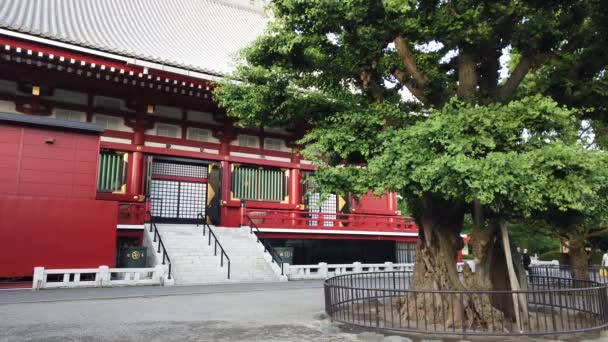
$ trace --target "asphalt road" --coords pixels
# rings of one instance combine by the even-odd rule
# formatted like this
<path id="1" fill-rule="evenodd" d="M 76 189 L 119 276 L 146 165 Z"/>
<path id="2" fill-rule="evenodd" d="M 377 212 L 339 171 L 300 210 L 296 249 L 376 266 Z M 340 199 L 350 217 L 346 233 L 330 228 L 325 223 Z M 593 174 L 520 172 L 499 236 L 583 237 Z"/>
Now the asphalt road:
<path id="1" fill-rule="evenodd" d="M 49 290 L 36 292 L 19 290 L 0 291 L 0 341 L 318 341 L 348 341 L 352 339 L 347 336 L 323 334 L 319 329 L 319 322 L 313 319 L 314 314 L 323 310 L 323 295 L 321 282 L 290 282 L 286 283 L 214 285 L 210 286 L 117 288 L 97 289 Z"/>

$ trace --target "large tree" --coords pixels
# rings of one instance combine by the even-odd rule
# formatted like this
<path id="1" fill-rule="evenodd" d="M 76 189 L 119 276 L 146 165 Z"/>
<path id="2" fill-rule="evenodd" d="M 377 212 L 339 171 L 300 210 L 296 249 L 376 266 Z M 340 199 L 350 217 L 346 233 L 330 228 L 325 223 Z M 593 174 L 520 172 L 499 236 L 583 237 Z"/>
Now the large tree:
<path id="1" fill-rule="evenodd" d="M 533 215 L 549 208 L 565 211 L 579 209 L 598 185 L 586 183 L 581 189 L 576 186 L 577 179 L 595 171 L 581 170 L 587 159 L 595 161 L 604 158 L 600 152 L 586 150 L 577 141 L 578 122 L 574 111 L 558 106 L 553 100 L 528 93 L 526 98 L 514 100 L 521 82 L 530 73 L 573 51 L 570 41 L 578 38 L 588 25 L 600 25 L 591 16 L 602 7 L 601 1 L 511 1 L 315 0 L 276 0 L 269 5 L 273 19 L 266 33 L 243 52 L 243 62 L 232 77 L 215 90 L 220 104 L 243 125 L 281 125 L 307 132 L 299 143 L 306 146 L 305 154 L 317 162 L 316 180 L 328 192 L 363 194 L 372 189 L 379 193 L 386 190 L 397 191 L 407 200 L 420 227 L 413 287 L 429 289 L 493 289 L 498 281 L 490 276 L 490 264 L 499 260 L 498 231 L 505 220 Z M 463 284 L 456 273 L 456 256 L 463 243 L 460 235 L 464 214 L 471 212 L 476 226 L 470 238 L 478 271 Z M 490 304 L 470 301 L 462 311 L 468 324 L 488 324 L 480 313 Z M 508 58 L 508 51 L 517 56 L 515 67 L 501 77 L 501 58 Z M 547 187 L 561 181 L 572 194 L 546 192 Z M 586 41 L 577 43 L 579 48 L 595 43 Z M 561 165 L 578 165 L 564 171 Z"/>

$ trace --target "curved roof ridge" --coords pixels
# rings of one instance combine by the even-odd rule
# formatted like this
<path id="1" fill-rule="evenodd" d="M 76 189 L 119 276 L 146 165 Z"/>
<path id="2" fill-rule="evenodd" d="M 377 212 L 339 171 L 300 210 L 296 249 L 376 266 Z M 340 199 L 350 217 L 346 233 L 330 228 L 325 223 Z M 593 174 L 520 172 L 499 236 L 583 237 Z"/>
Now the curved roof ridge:
<path id="1" fill-rule="evenodd" d="M 209 0 L 216 2 L 221 3 L 225 5 L 235 7 L 239 9 L 253 12 L 267 16 L 265 9 L 267 4 L 262 4 L 265 0 Z M 245 2 L 249 3 L 249 5 L 243 3 Z"/>

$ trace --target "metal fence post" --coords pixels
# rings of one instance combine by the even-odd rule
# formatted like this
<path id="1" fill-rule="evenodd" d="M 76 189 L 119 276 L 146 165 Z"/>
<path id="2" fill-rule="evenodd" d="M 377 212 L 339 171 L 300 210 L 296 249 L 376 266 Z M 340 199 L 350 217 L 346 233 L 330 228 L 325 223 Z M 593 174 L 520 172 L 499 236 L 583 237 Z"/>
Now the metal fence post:
<path id="1" fill-rule="evenodd" d="M 376 332 L 379 333 L 380 318 L 379 309 L 379 299 L 377 289 L 375 292 L 375 301 L 376 319 Z"/>

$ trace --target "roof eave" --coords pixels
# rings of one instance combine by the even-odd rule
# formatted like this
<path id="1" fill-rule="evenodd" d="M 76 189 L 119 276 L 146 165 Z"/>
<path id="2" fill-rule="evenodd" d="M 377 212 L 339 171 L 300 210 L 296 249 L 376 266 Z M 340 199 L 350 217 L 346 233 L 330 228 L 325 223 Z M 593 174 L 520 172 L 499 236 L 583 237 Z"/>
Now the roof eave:
<path id="1" fill-rule="evenodd" d="M 214 81 L 223 79 L 226 75 L 221 73 L 213 72 L 206 72 L 199 70 L 182 68 L 166 64 L 163 64 L 147 60 L 121 55 L 94 49 L 50 39 L 14 31 L 3 28 L 0 28 L 0 34 L 12 37 L 39 43 L 61 48 L 67 49 L 100 57 L 113 59 L 124 62 L 127 64 L 134 65 L 180 75 L 203 80 Z"/>
<path id="2" fill-rule="evenodd" d="M 64 120 L 55 119 L 46 117 L 39 117 L 39 116 L 0 112 L 0 123 L 3 123 L 32 126 L 42 126 L 65 130 L 73 130 L 95 134 L 100 134 L 104 131 L 103 127 L 97 124 Z"/>

